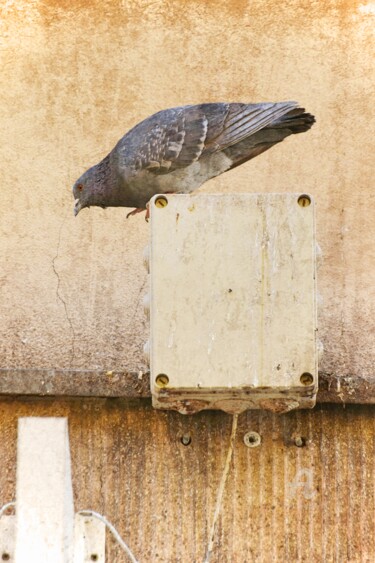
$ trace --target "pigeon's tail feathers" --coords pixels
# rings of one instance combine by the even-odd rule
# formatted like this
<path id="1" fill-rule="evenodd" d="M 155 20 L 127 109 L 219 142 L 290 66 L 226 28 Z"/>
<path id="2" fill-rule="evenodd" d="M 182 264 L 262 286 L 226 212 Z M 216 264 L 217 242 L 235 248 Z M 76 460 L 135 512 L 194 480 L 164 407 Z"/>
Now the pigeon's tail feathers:
<path id="1" fill-rule="evenodd" d="M 270 126 L 270 128 L 283 129 L 289 129 L 293 135 L 294 134 L 308 131 L 316 121 L 314 116 L 309 113 L 305 113 L 305 108 L 295 108 L 280 118 Z"/>
<path id="2" fill-rule="evenodd" d="M 298 107 L 292 109 L 274 121 L 270 124 L 249 137 L 223 151 L 232 161 L 231 169 L 236 167 L 257 156 L 266 151 L 276 144 L 281 142 L 287 137 L 293 134 L 301 133 L 309 130 L 315 121 L 315 117 L 309 113 L 305 113 L 304 109 Z"/>
<path id="3" fill-rule="evenodd" d="M 254 104 L 233 103 L 228 105 L 228 110 L 222 124 L 222 128 L 219 134 L 208 140 L 206 147 L 206 151 L 219 150 L 224 150 L 240 142 L 277 122 L 284 116 L 295 110 L 298 106 L 297 102 L 290 101 L 286 102 Z"/>

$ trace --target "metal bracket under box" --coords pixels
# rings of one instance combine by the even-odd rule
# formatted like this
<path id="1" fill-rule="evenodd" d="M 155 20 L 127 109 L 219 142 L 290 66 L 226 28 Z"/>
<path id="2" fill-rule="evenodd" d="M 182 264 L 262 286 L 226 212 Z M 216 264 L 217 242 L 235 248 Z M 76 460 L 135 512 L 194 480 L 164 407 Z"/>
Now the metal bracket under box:
<path id="1" fill-rule="evenodd" d="M 204 409 L 219 409 L 231 413 L 238 413 L 250 408 L 260 408 L 278 412 L 314 406 L 317 389 L 316 252 L 314 209 L 312 198 L 304 194 L 237 194 L 159 195 L 150 200 L 151 234 L 148 262 L 150 277 L 150 294 L 148 298 L 150 318 L 150 339 L 147 345 L 150 363 L 151 390 L 154 408 L 177 410 L 182 413 L 194 413 Z"/>

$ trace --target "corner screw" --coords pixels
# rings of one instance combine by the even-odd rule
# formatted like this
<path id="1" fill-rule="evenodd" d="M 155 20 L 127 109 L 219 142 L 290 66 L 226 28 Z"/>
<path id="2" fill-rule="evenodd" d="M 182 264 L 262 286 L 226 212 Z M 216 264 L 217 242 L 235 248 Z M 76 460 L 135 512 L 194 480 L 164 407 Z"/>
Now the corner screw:
<path id="1" fill-rule="evenodd" d="M 160 196 L 156 198 L 154 203 L 157 208 L 163 208 L 167 206 L 168 204 L 168 199 L 164 196 Z"/>
<path id="2" fill-rule="evenodd" d="M 300 380 L 301 384 L 305 386 L 308 386 L 312 384 L 314 380 L 313 375 L 310 373 L 306 372 L 301 375 Z"/>
<path id="3" fill-rule="evenodd" d="M 297 201 L 299 206 L 303 207 L 307 207 L 310 206 L 311 202 L 311 198 L 308 195 L 304 194 L 300 196 L 299 197 Z"/>
<path id="4" fill-rule="evenodd" d="M 155 382 L 158 387 L 163 388 L 167 386 L 169 382 L 169 377 L 165 374 L 160 374 L 156 376 Z"/>

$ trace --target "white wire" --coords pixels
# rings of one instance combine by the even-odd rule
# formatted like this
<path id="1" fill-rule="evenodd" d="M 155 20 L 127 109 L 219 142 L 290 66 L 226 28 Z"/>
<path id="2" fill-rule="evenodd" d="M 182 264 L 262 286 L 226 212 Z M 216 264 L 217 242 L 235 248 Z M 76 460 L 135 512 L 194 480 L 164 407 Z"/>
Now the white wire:
<path id="1" fill-rule="evenodd" d="M 218 490 L 215 508 L 209 534 L 209 538 L 204 563 L 209 563 L 210 558 L 213 550 L 216 531 L 217 522 L 222 506 L 223 497 L 232 459 L 233 451 L 237 428 L 238 418 L 238 414 L 233 414 L 232 426 L 229 444 L 224 468 Z"/>
<path id="2" fill-rule="evenodd" d="M 91 516 L 96 518 L 103 522 L 112 534 L 120 546 L 125 552 L 128 556 L 132 563 L 139 563 L 136 559 L 130 549 L 125 542 L 121 537 L 114 526 L 103 516 L 95 511 L 89 510 L 82 510 L 77 513 L 86 516 Z M 0 519 L 9 507 L 16 507 L 16 502 L 12 501 L 5 504 L 0 508 Z"/>
<path id="3" fill-rule="evenodd" d="M 77 513 L 84 516 L 91 516 L 96 518 L 103 522 L 112 534 L 120 546 L 125 552 L 128 556 L 132 563 L 139 563 L 136 559 L 130 549 L 125 542 L 121 537 L 114 526 L 103 516 L 95 511 L 89 510 L 81 510 Z"/>
<path id="4" fill-rule="evenodd" d="M 1 518 L 7 509 L 11 507 L 15 507 L 16 506 L 16 502 L 14 501 L 7 503 L 0 508 L 0 518 Z"/>

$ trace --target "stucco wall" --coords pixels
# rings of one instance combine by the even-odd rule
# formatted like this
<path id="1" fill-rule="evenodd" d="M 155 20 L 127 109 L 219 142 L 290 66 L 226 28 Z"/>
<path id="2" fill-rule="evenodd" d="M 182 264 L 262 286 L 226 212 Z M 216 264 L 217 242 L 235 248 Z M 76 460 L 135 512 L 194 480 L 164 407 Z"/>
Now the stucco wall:
<path id="1" fill-rule="evenodd" d="M 144 363 L 141 354 L 147 328 L 140 300 L 147 284 L 141 255 L 148 238 L 148 227 L 141 215 L 125 220 L 126 210 L 92 208 L 73 218 L 72 182 L 88 167 L 104 156 L 129 127 L 148 115 L 165 107 L 207 101 L 260 101 L 296 99 L 318 118 L 312 132 L 290 139 L 255 160 L 205 185 L 204 192 L 299 191 L 313 193 L 317 202 L 318 238 L 325 259 L 319 273 L 319 288 L 324 300 L 320 314 L 320 333 L 326 349 L 322 369 L 339 374 L 369 375 L 374 372 L 375 295 L 374 204 L 371 163 L 374 152 L 374 129 L 372 100 L 374 78 L 371 50 L 371 34 L 374 23 L 375 5 L 367 1 L 255 0 L 178 1 L 10 0 L 1 2 L 1 97 L 0 160 L 1 164 L 0 323 L 1 366 L 140 369 Z"/>

